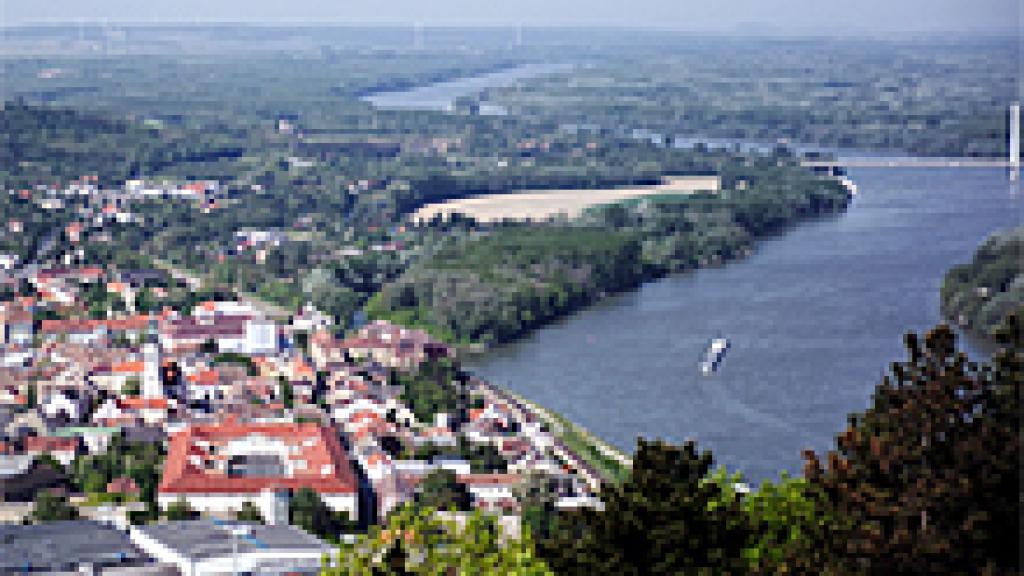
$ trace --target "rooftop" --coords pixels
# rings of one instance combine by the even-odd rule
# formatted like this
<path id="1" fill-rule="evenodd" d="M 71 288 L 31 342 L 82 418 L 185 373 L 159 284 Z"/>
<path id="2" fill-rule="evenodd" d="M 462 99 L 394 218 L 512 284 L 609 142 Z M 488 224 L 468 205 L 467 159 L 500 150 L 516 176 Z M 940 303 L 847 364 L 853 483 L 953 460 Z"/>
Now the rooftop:
<path id="1" fill-rule="evenodd" d="M 334 430 L 314 423 L 294 424 L 242 424 L 228 422 L 223 424 L 191 426 L 172 436 L 159 492 L 165 494 L 255 493 L 268 489 L 296 489 L 307 487 L 319 493 L 336 494 L 349 494 L 357 492 L 357 481 L 349 459 Z"/>
<path id="2" fill-rule="evenodd" d="M 132 545 L 127 534 L 117 529 L 86 520 L 52 522 L 35 525 L 0 525 L 0 573 L 9 573 L 17 571 L 55 571 L 74 570 L 82 564 L 105 565 L 115 565 L 129 563 L 139 563 L 145 561 L 145 556 Z"/>
<path id="3" fill-rule="evenodd" d="M 165 522 L 137 526 L 132 529 L 193 561 L 231 555 L 234 538 L 231 530 L 240 526 L 249 533 L 237 537 L 238 554 L 307 551 L 316 551 L 323 554 L 330 553 L 332 549 L 328 544 L 298 528 L 283 524 L 267 525 L 207 520 Z"/>

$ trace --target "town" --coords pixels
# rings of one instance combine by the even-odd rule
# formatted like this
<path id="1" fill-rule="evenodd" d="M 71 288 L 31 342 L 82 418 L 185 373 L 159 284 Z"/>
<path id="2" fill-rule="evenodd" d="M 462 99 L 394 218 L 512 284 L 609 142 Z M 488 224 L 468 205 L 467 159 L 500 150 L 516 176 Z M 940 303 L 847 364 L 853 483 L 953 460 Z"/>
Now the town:
<path id="1" fill-rule="evenodd" d="M 129 529 L 131 544 L 111 536 L 111 550 L 123 545 L 137 552 L 120 556 L 128 564 L 190 557 L 165 551 L 183 544 L 145 522 L 160 519 L 194 522 L 181 530 L 210 531 L 213 522 L 257 519 L 270 529 L 319 531 L 285 545 L 295 558 L 289 569 L 316 570 L 328 545 L 379 521 L 404 504 L 431 497 L 428 487 L 441 485 L 468 496 L 468 507 L 502 518 L 510 531 L 518 531 L 521 488 L 540 477 L 556 489 L 558 509 L 600 506 L 599 491 L 605 478 L 553 431 L 558 425 L 545 412 L 461 370 L 456 349 L 420 331 L 377 319 L 344 332 L 334 319 L 308 304 L 279 321 L 266 316 L 255 303 L 242 299 L 204 300 L 187 307 L 160 304 L 172 291 L 202 288 L 160 269 L 125 269 L 16 263 L 14 257 L 4 273 L 11 297 L 0 304 L 0 520 L 9 524 L 77 516 L 97 523 L 74 522 L 66 535 L 48 533 L 51 539 L 87 537 L 82 530 Z M 332 520 L 289 528 L 305 505 Z M 72 244 L 80 239 L 82 227 L 70 226 L 62 234 Z M 184 188 L 191 195 L 216 188 L 205 184 Z M 112 218 L 131 219 L 129 210 L 111 209 Z M 24 559 L 9 558 L 1 568 L 13 568 Z M 12 537 L 34 540 L 39 537 L 25 531 Z M 101 219 L 85 233 L 102 233 Z M 243 561 L 258 564 L 263 550 Z M 88 554 L 111 552 L 101 545 Z M 188 536 L 202 543 L 208 536 Z"/>

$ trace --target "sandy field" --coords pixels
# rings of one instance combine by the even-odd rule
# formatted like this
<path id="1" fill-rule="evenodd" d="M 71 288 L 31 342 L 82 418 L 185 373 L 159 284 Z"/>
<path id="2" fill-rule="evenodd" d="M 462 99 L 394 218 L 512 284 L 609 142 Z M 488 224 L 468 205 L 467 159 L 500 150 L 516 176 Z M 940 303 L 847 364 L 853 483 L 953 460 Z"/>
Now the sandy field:
<path id="1" fill-rule="evenodd" d="M 683 194 L 701 191 L 717 191 L 720 186 L 719 176 L 675 176 L 666 178 L 663 184 L 623 188 L 598 189 L 533 190 L 512 193 L 483 195 L 423 206 L 412 215 L 413 221 L 420 222 L 429 220 L 439 213 L 446 216 L 456 212 L 470 216 L 479 222 L 490 222 L 506 220 L 543 220 L 553 216 L 564 215 L 571 219 L 579 217 L 586 208 L 595 205 L 615 203 L 626 199 L 663 194 Z"/>

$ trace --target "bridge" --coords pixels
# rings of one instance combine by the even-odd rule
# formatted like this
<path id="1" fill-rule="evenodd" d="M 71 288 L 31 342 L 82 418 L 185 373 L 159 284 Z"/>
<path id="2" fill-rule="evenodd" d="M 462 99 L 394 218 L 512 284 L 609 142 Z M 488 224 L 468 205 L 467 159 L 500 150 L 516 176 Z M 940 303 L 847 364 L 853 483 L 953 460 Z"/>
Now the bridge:
<path id="1" fill-rule="evenodd" d="M 840 159 L 824 160 L 807 159 L 801 162 L 803 166 L 818 170 L 826 169 L 833 175 L 843 168 L 1008 168 L 1010 180 L 1016 182 L 1019 176 L 1020 162 L 1020 104 L 1015 102 L 1009 106 L 1009 148 L 1007 158 L 962 157 L 958 158 L 940 157 L 849 157 Z"/>
<path id="2" fill-rule="evenodd" d="M 834 160 L 803 160 L 800 165 L 812 168 L 963 168 L 1012 168 L 1019 167 L 1019 164 L 1005 159 L 983 158 L 901 157 L 888 158 L 884 157 L 848 157 Z"/>

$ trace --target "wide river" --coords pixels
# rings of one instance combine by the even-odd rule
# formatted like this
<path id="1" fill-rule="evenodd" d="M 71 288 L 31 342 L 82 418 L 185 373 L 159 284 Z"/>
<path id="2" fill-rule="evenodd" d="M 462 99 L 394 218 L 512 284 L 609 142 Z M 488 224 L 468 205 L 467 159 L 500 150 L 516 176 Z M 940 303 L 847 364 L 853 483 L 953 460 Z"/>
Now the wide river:
<path id="1" fill-rule="evenodd" d="M 670 277 L 614 297 L 468 363 L 476 374 L 563 414 L 630 453 L 638 436 L 678 441 L 694 439 L 702 449 L 712 449 L 717 462 L 755 482 L 776 477 L 783 469 L 799 475 L 802 449 L 827 450 L 845 425 L 848 413 L 866 408 L 873 388 L 892 362 L 904 358 L 903 335 L 907 330 L 924 331 L 939 322 L 939 287 L 949 266 L 968 260 L 987 234 L 1022 223 L 1022 198 L 1011 190 L 1005 171 L 994 169 L 851 169 L 859 193 L 845 214 L 802 223 L 781 236 L 760 242 L 751 257 L 719 267 Z M 726 335 L 732 345 L 719 371 L 707 377 L 699 372 L 697 363 L 710 337 Z M 966 342 L 973 356 L 983 357 L 984 351 Z"/>

